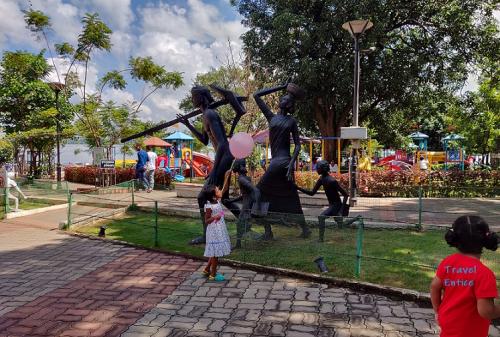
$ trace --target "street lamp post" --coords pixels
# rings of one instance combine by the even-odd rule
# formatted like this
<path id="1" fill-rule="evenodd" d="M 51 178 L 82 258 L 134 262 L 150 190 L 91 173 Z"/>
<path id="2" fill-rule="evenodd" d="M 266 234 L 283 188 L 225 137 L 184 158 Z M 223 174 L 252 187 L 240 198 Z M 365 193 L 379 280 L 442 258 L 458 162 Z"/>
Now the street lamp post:
<path id="1" fill-rule="evenodd" d="M 56 178 L 58 183 L 60 183 L 62 179 L 61 178 L 61 172 L 60 149 L 60 121 L 59 100 L 59 96 L 60 92 L 64 89 L 64 84 L 57 82 L 49 82 L 50 87 L 54 90 L 56 98 L 55 102 L 57 114 L 56 119 L 56 156 L 57 160 L 56 165 Z"/>
<path id="2" fill-rule="evenodd" d="M 364 32 L 373 27 L 373 23 L 368 20 L 353 20 L 343 24 L 342 28 L 348 31 L 354 40 L 354 71 L 353 108 L 352 112 L 353 116 L 353 127 L 358 127 L 359 105 L 359 93 L 360 71 L 360 48 L 359 39 Z M 357 150 L 360 146 L 360 139 L 353 139 L 352 142 L 351 157 L 349 170 L 350 200 L 351 200 L 350 204 L 354 205 L 356 199 L 357 185 L 356 187 L 357 177 Z"/>

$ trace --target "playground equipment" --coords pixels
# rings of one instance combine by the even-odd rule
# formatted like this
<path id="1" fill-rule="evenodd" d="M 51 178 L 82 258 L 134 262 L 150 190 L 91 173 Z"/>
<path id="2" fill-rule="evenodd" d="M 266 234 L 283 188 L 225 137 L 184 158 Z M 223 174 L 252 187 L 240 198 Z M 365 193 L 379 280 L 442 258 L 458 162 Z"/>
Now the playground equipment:
<path id="1" fill-rule="evenodd" d="M 445 155 L 444 166 L 445 172 L 448 168 L 448 163 L 459 163 L 460 168 L 463 172 L 464 168 L 464 153 L 462 145 L 462 141 L 465 139 L 463 136 L 455 134 L 451 134 L 442 139 L 443 146 L 445 151 Z M 456 143 L 455 146 L 450 146 L 450 143 Z"/>
<path id="2" fill-rule="evenodd" d="M 183 173 L 184 176 L 192 178 L 193 176 L 206 177 L 208 173 L 213 168 L 213 163 L 210 158 L 199 153 L 194 153 L 193 148 L 194 138 L 181 132 L 177 131 L 164 139 L 172 143 L 171 147 L 167 149 L 166 156 L 167 160 L 166 167 L 170 169 L 176 169 Z"/>
<path id="3" fill-rule="evenodd" d="M 321 137 L 313 138 L 302 136 L 300 139 L 303 146 L 309 145 L 308 153 L 311 161 L 310 170 L 313 171 L 312 158 L 313 160 L 313 145 L 316 144 L 316 145 L 321 144 L 321 157 L 325 159 L 325 141 L 336 141 L 337 147 L 337 175 L 341 176 L 340 169 L 342 161 L 341 144 L 341 137 Z M 269 159 L 268 152 L 269 154 L 269 130 L 267 129 L 255 133 L 252 137 L 255 143 L 259 145 L 265 145 L 265 162 L 267 168 Z M 296 165 L 299 165 L 298 161 Z"/>
<path id="4" fill-rule="evenodd" d="M 415 132 L 409 135 L 409 136 L 414 142 L 418 142 L 418 150 L 421 151 L 427 151 L 427 147 L 428 141 L 429 136 L 423 133 L 419 132 Z"/>

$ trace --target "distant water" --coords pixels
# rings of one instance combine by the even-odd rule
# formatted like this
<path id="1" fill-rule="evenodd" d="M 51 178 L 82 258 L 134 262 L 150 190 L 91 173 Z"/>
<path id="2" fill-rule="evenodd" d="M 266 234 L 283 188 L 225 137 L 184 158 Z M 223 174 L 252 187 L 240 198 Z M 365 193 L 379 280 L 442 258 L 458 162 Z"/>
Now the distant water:
<path id="1" fill-rule="evenodd" d="M 88 164 L 92 164 L 92 154 L 89 150 L 89 147 L 85 144 L 67 144 L 61 147 L 61 165 L 76 164 L 81 165 Z M 121 145 L 115 145 L 113 150 L 114 154 L 115 160 L 119 160 L 123 159 L 123 155 L 121 152 Z M 133 154 L 126 155 L 126 159 L 136 159 L 137 157 L 135 150 Z"/>
<path id="2" fill-rule="evenodd" d="M 92 154 L 89 148 L 86 144 L 77 144 L 72 143 L 63 145 L 61 148 L 61 165 L 67 165 L 71 164 L 78 165 L 92 164 Z M 122 144 L 118 144 L 113 147 L 114 159 L 117 160 L 123 160 L 123 155 L 121 152 Z M 134 150 L 133 153 L 125 155 L 125 159 L 129 159 L 136 160 L 138 156 Z M 211 151 L 207 153 L 203 151 L 204 154 L 206 154 L 213 160 L 215 156 L 215 152 Z"/>

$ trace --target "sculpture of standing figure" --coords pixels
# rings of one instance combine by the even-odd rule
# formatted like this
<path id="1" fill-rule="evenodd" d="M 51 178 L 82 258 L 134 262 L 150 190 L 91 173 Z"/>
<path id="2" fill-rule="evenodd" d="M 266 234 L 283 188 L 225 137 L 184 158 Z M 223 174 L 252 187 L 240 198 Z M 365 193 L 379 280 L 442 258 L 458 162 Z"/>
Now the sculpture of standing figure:
<path id="1" fill-rule="evenodd" d="M 202 118 L 203 128 L 201 132 L 195 129 L 183 115 L 178 115 L 197 139 L 201 141 L 204 145 L 208 145 L 210 141 L 216 153 L 213 168 L 206 180 L 204 186 L 214 185 L 222 189 L 224 182 L 224 178 L 226 171 L 230 169 L 234 158 L 230 152 L 229 145 L 225 129 L 221 119 L 217 111 L 209 108 L 209 105 L 214 101 L 208 88 L 200 86 L 194 86 L 191 91 L 193 105 L 202 111 Z M 231 129 L 231 134 L 240 117 L 245 113 L 245 109 L 231 92 L 215 86 L 211 86 L 226 97 L 237 114 Z M 204 196 L 204 192 L 198 195 L 198 201 L 203 227 L 203 236 L 192 240 L 190 244 L 200 244 L 205 243 L 206 229 L 204 206 L 207 201 Z M 228 206 L 232 213 L 238 216 L 240 210 Z M 228 198 L 228 191 L 222 197 L 223 200 Z"/>
<path id="2" fill-rule="evenodd" d="M 305 94 L 302 89 L 291 83 L 284 85 L 268 89 L 264 89 L 257 92 L 253 95 L 257 104 L 269 123 L 269 138 L 272 158 L 268 168 L 257 186 L 261 192 L 263 200 L 270 202 L 269 211 L 272 212 L 291 214 L 297 214 L 297 218 L 302 230 L 301 237 L 307 238 L 310 234 L 310 230 L 307 227 L 304 218 L 299 196 L 293 182 L 293 178 L 294 166 L 300 151 L 300 140 L 298 128 L 296 121 L 291 115 L 294 111 L 295 103 L 296 99 L 302 98 Z M 261 97 L 287 88 L 288 93 L 280 99 L 280 111 L 275 115 Z M 272 239 L 273 235 L 271 229 L 266 227 L 265 239 Z M 290 142 L 290 136 L 292 136 L 294 147 L 294 151 L 292 157 L 290 154 L 291 143 Z"/>

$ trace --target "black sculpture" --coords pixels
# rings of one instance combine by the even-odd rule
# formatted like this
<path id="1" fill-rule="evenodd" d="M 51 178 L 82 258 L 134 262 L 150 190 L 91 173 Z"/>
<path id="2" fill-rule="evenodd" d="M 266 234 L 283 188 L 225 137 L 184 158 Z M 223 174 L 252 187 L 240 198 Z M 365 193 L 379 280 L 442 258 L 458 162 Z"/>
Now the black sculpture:
<path id="1" fill-rule="evenodd" d="M 240 212 L 238 217 L 237 228 L 237 239 L 234 248 L 241 248 L 241 240 L 244 234 L 251 230 L 250 220 L 252 216 L 261 217 L 266 215 L 268 206 L 268 203 L 260 203 L 260 191 L 251 183 L 251 178 L 247 176 L 246 162 L 245 159 L 238 159 L 233 163 L 232 172 L 237 173 L 237 179 L 240 191 L 240 196 L 226 201 L 225 204 L 235 208 L 235 202 L 241 202 L 242 203 Z M 225 181 L 223 192 L 228 189 L 231 170 L 226 173 L 226 183 Z M 270 230 L 270 225 L 265 225 L 266 232 Z"/>
<path id="2" fill-rule="evenodd" d="M 181 122 L 185 124 L 197 139 L 201 141 L 204 145 L 208 145 L 209 140 L 216 151 L 213 168 L 206 180 L 204 186 L 212 185 L 216 185 L 219 189 L 223 188 L 225 172 L 230 169 L 234 159 L 230 152 L 226 131 L 219 115 L 216 110 L 210 108 L 209 105 L 214 102 L 208 87 L 194 86 L 191 91 L 193 105 L 202 111 L 202 118 L 203 128 L 201 132 L 197 130 L 190 123 L 184 115 L 177 115 Z M 211 86 L 216 90 L 226 99 L 236 112 L 236 117 L 231 128 L 230 137 L 240 118 L 246 111 L 236 96 L 231 92 L 216 86 Z M 192 240 L 190 244 L 200 244 L 205 243 L 206 229 L 206 224 L 204 220 L 204 206 L 207 201 L 204 197 L 202 192 L 198 196 L 198 201 L 203 227 L 203 236 Z M 231 205 L 226 205 L 235 216 L 239 216 L 239 210 Z M 223 201 L 228 198 L 228 191 L 221 197 Z"/>
<path id="3" fill-rule="evenodd" d="M 325 223 L 326 217 L 331 216 L 340 216 L 341 211 L 347 207 L 348 194 L 341 186 L 336 179 L 329 175 L 330 169 L 329 163 L 325 160 L 321 160 L 316 163 L 317 172 L 320 176 L 312 191 L 295 186 L 298 190 L 308 195 L 312 196 L 316 194 L 320 187 L 323 187 L 329 203 L 329 207 L 324 211 L 323 211 L 319 217 L 319 240 L 321 243 L 324 239 Z M 339 193 L 343 195 L 343 203 L 340 198 Z"/>
<path id="4" fill-rule="evenodd" d="M 277 213 L 299 215 L 294 217 L 302 228 L 302 232 L 301 237 L 307 238 L 310 234 L 310 231 L 307 227 L 304 218 L 299 196 L 293 181 L 294 166 L 300 151 L 300 140 L 298 128 L 296 121 L 291 115 L 294 111 L 295 101 L 304 97 L 304 91 L 294 84 L 291 83 L 284 85 L 268 89 L 264 89 L 257 92 L 253 95 L 257 104 L 269 123 L 269 138 L 272 158 L 270 162 L 269 166 L 257 186 L 261 192 L 263 200 L 270 203 L 269 211 Z M 261 97 L 285 89 L 289 92 L 279 100 L 280 113 L 274 114 Z M 295 145 L 293 155 L 290 155 L 290 136 L 292 136 L 294 145 Z M 265 239 L 272 239 L 273 235 L 271 230 L 265 234 Z"/>

